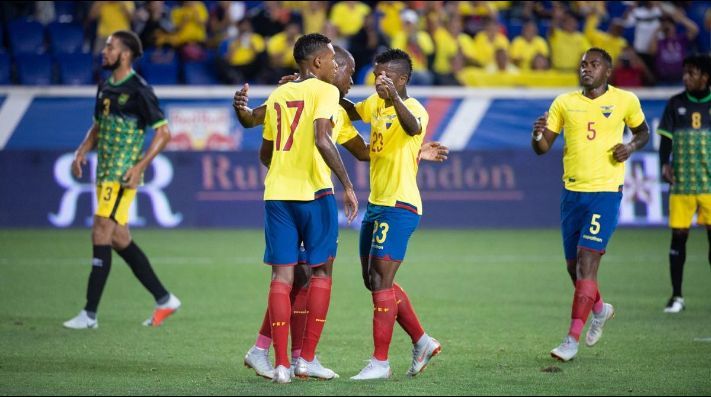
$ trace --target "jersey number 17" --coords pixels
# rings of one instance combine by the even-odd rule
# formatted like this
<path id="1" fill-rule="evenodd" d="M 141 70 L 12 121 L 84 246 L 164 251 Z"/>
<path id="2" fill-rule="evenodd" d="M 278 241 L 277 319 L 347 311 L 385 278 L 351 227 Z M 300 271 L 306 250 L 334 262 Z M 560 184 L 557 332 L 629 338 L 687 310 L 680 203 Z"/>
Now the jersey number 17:
<path id="1" fill-rule="evenodd" d="M 283 146 L 281 145 L 282 123 L 282 109 L 280 104 L 275 102 L 274 106 L 277 116 L 277 123 L 275 149 L 277 151 L 290 151 L 293 144 L 293 136 L 298 126 L 304 107 L 304 101 L 287 101 L 286 103 L 287 107 L 296 109 L 294 119 L 291 123 L 289 136 Z"/>

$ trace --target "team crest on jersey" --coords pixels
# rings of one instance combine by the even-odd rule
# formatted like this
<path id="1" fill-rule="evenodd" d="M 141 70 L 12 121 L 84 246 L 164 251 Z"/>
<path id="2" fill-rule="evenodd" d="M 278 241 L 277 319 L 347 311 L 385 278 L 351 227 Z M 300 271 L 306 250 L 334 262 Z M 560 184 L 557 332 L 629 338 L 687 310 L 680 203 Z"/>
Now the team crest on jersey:
<path id="1" fill-rule="evenodd" d="M 398 116 L 394 115 L 387 115 L 389 116 L 385 116 L 385 125 L 386 129 L 388 129 L 392 126 L 393 122 L 393 120 Z"/>
<path id="2" fill-rule="evenodd" d="M 677 109 L 679 110 L 678 111 L 679 115 L 685 115 L 687 111 L 685 107 L 681 107 Z"/>
<path id="3" fill-rule="evenodd" d="M 120 106 L 121 106 L 125 105 L 129 98 L 129 94 L 124 94 L 126 93 L 119 95 L 118 102 Z"/>
<path id="4" fill-rule="evenodd" d="M 609 118 L 614 109 L 614 105 L 611 105 L 607 106 L 600 106 L 601 110 L 603 114 L 606 118 Z"/>

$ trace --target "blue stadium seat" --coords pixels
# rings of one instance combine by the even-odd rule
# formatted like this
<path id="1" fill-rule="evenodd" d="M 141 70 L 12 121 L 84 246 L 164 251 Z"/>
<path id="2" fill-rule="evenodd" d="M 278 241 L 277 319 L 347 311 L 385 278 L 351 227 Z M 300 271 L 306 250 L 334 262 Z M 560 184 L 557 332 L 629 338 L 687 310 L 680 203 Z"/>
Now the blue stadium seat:
<path id="1" fill-rule="evenodd" d="M 150 85 L 173 85 L 178 84 L 179 64 L 179 55 L 175 53 L 171 60 L 158 63 L 154 54 L 155 51 L 151 50 L 147 50 L 139 61 L 139 67 L 140 73 Z"/>
<path id="2" fill-rule="evenodd" d="M 10 42 L 10 46 L 14 55 L 25 54 L 43 54 L 46 49 L 44 38 L 44 29 L 43 25 L 36 21 L 16 20 L 8 23 L 8 33 Z"/>
<path id="3" fill-rule="evenodd" d="M 507 36 L 511 42 L 512 41 L 518 36 L 521 35 L 524 22 L 520 20 L 510 20 L 507 24 Z"/>
<path id="4" fill-rule="evenodd" d="M 20 84 L 25 85 L 48 85 L 52 83 L 52 62 L 51 57 L 47 54 L 22 54 L 16 56 L 15 60 Z"/>
<path id="5" fill-rule="evenodd" d="M 79 53 L 74 54 L 58 54 L 56 57 L 58 68 L 60 84 L 71 85 L 90 85 L 94 83 L 93 78 L 93 58 L 91 54 Z"/>
<path id="6" fill-rule="evenodd" d="M 8 85 L 11 83 L 10 76 L 10 68 L 11 64 L 9 55 L 4 52 L 0 52 L 0 85 Z"/>
<path id="7" fill-rule="evenodd" d="M 84 33 L 81 25 L 72 23 L 50 23 L 47 27 L 51 49 L 53 54 L 66 54 L 82 52 L 82 50 L 84 43 Z"/>
<path id="8" fill-rule="evenodd" d="M 54 1 L 55 12 L 57 20 L 62 23 L 76 21 L 76 1 Z"/>
<path id="9" fill-rule="evenodd" d="M 215 74 L 214 66 L 213 62 L 206 61 L 202 62 L 189 62 L 184 64 L 185 82 L 190 85 L 211 85 L 218 84 Z"/>

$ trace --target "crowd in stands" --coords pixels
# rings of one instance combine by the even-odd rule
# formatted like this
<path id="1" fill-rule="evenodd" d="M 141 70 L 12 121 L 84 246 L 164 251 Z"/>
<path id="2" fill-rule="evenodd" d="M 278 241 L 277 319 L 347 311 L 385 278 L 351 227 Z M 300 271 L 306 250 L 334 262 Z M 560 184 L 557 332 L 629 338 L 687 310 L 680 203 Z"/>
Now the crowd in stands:
<path id="1" fill-rule="evenodd" d="M 245 1 L 48 1 L 26 2 L 0 2 L 0 84 L 33 84 L 27 69 L 45 63 L 50 74 L 34 84 L 93 84 L 101 76 L 99 55 L 108 35 L 117 30 L 130 29 L 138 33 L 146 51 L 137 68 L 153 84 L 237 84 L 242 83 L 275 84 L 282 75 L 295 71 L 296 67 L 292 54 L 293 44 L 303 34 L 321 32 L 352 52 L 356 61 L 355 83 L 362 84 L 372 83 L 372 58 L 389 47 L 403 49 L 412 56 L 414 69 L 411 85 L 520 86 L 574 86 L 578 84 L 577 69 L 582 53 L 592 46 L 606 49 L 614 59 L 613 85 L 632 87 L 680 84 L 683 57 L 695 52 L 709 53 L 711 37 L 711 1 L 662 2 L 658 1 L 369 1 Z M 27 44 L 28 37 L 35 37 L 37 28 L 41 30 L 39 42 Z M 78 34 L 80 38 L 77 45 L 65 45 Z M 85 72 L 71 79 L 77 67 Z M 80 32 L 67 37 L 67 31 Z"/>

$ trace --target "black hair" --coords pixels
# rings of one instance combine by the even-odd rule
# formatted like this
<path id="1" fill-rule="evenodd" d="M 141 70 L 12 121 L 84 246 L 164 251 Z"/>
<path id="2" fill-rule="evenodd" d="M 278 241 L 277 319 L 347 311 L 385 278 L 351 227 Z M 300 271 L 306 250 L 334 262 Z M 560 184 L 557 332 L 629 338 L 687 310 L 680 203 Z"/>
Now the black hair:
<path id="1" fill-rule="evenodd" d="M 592 52 L 596 52 L 600 54 L 610 67 L 612 67 L 613 62 L 610 54 L 605 50 L 601 48 L 597 47 L 592 47 L 585 52 L 587 53 Z"/>
<path id="2" fill-rule="evenodd" d="M 296 62 L 300 63 L 306 60 L 317 52 L 325 48 L 331 41 L 329 38 L 321 34 L 315 33 L 311 33 L 301 37 L 296 41 L 293 52 L 293 55 Z"/>
<path id="3" fill-rule="evenodd" d="M 409 82 L 412 72 L 413 67 L 411 57 L 405 52 L 399 49 L 389 49 L 375 57 L 374 62 L 378 64 L 383 64 L 391 62 L 395 62 L 403 67 L 405 72 L 407 76 L 407 81 Z"/>
<path id="4" fill-rule="evenodd" d="M 136 33 L 126 30 L 121 30 L 114 32 L 111 36 L 118 39 L 122 42 L 124 46 L 128 48 L 131 53 L 132 59 L 133 60 L 140 58 L 143 54 L 143 48 L 140 40 Z"/>
<path id="5" fill-rule="evenodd" d="M 695 54 L 686 57 L 683 62 L 683 66 L 686 67 L 688 66 L 697 68 L 702 74 L 707 74 L 708 78 L 707 83 L 707 88 L 711 87 L 711 57 L 707 55 L 701 54 Z"/>

